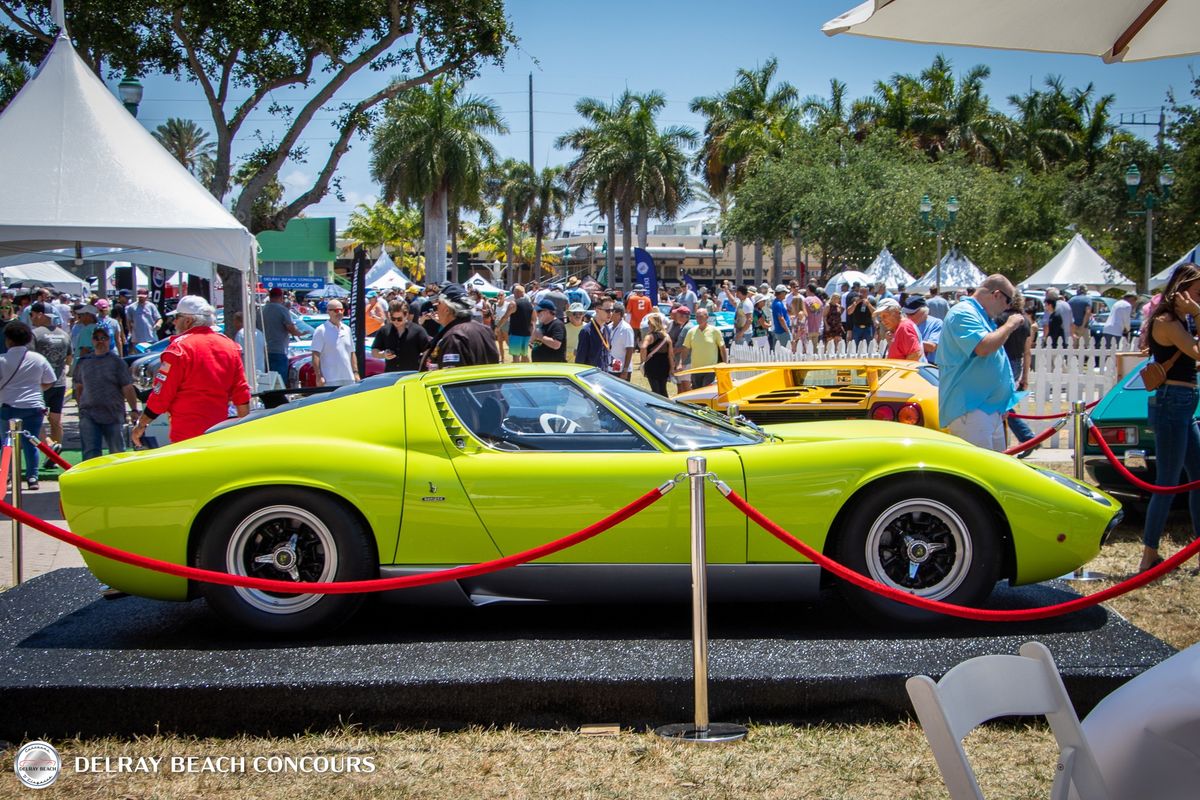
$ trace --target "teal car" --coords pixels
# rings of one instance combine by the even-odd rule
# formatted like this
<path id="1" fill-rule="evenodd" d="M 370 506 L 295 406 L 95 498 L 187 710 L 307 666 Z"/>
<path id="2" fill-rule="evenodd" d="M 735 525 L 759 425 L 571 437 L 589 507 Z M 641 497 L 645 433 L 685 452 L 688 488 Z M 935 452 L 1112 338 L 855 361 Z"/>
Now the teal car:
<path id="1" fill-rule="evenodd" d="M 1148 501 L 1149 495 L 1131 484 L 1118 471 L 1101 451 L 1096 441 L 1097 432 L 1129 471 L 1142 480 L 1157 485 L 1154 432 L 1149 421 L 1149 405 L 1153 393 L 1146 391 L 1140 375 L 1147 360 L 1139 363 L 1114 385 L 1092 410 L 1090 415 L 1096 427 L 1089 435 L 1085 448 L 1085 467 L 1092 481 L 1107 492 L 1142 505 Z M 1200 416 L 1200 404 L 1195 415 Z"/>
<path id="2" fill-rule="evenodd" d="M 205 435 L 160 449 L 98 457 L 67 471 L 60 480 L 63 509 L 73 531 L 106 544 L 166 561 L 242 575 L 294 581 L 342 581 L 419 573 L 487 561 L 527 550 L 586 527 L 683 472 L 690 454 L 705 456 L 708 468 L 764 513 L 818 550 L 885 584 L 926 597 L 964 604 L 980 604 L 1002 578 L 1019 585 L 1054 578 L 1091 560 L 1120 515 L 1119 503 L 1083 484 L 915 425 L 860 420 L 759 425 L 671 401 L 583 365 L 513 364 L 377 376 L 359 384 L 216 426 Z M 400 602 L 475 605 L 503 602 L 649 602 L 689 597 L 689 493 L 681 487 L 618 526 L 587 541 L 536 562 L 482 576 L 393 593 Z M 828 579 L 817 566 L 755 525 L 711 488 L 706 495 L 708 559 L 713 600 L 812 600 Z M 129 593 L 170 601 L 203 596 L 218 614 L 236 624 L 274 634 L 310 633 L 341 623 L 362 603 L 363 595 L 293 594 L 217 586 L 153 572 L 85 553 L 87 564 L 101 581 Z M 868 616 L 910 621 L 927 615 L 851 586 L 843 587 L 852 604 Z M 294 458 L 296 452 L 337 454 L 327 458 Z"/>

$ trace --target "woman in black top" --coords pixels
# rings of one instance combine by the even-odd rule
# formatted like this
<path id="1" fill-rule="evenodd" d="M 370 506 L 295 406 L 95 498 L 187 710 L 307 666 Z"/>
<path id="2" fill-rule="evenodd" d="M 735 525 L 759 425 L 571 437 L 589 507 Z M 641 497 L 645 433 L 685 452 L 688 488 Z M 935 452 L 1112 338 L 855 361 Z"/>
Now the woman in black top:
<path id="1" fill-rule="evenodd" d="M 649 381 L 652 391 L 664 397 L 668 396 L 667 385 L 671 377 L 674 358 L 672 341 L 665 331 L 665 324 L 661 314 L 651 313 L 645 318 L 650 331 L 643 339 L 640 350 L 644 373 Z"/>
<path id="2" fill-rule="evenodd" d="M 1192 265 L 1182 265 L 1175 270 L 1163 292 L 1162 299 L 1145 324 L 1149 327 L 1148 342 L 1152 357 L 1167 369 L 1167 380 L 1154 394 L 1149 420 L 1155 434 L 1157 470 L 1156 484 L 1167 486 L 1179 485 L 1182 472 L 1188 482 L 1200 479 L 1200 431 L 1195 420 L 1195 414 L 1200 395 L 1197 390 L 1196 368 L 1200 355 L 1200 345 L 1187 326 L 1187 316 L 1200 319 L 1200 269 Z M 1138 571 L 1143 571 L 1162 561 L 1158 553 L 1158 547 L 1173 495 L 1154 493 L 1151 498 L 1146 515 L 1143 537 L 1143 551 Z M 1188 503 L 1194 532 L 1200 520 L 1200 491 L 1188 492 Z"/>

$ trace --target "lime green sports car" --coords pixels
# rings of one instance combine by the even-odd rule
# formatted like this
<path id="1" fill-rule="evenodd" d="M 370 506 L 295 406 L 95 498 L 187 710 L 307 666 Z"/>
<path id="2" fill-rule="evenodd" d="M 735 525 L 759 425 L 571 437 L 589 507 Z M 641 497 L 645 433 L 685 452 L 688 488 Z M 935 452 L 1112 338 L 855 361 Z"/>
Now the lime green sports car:
<path id="1" fill-rule="evenodd" d="M 689 454 L 705 455 L 709 469 L 771 518 L 822 551 L 876 580 L 927 597 L 974 605 L 986 599 L 998 579 L 1027 584 L 1058 576 L 1091 560 L 1120 515 L 1120 504 L 1087 486 L 932 430 L 892 422 L 850 421 L 756 425 L 662 398 L 582 365 L 517 364 L 387 375 L 217 426 L 201 437 L 157 450 L 107 456 L 86 462 L 61 477 L 62 504 L 73 531 L 116 547 L 164 560 L 242 575 L 297 581 L 340 581 L 426 572 L 511 555 L 581 529 L 684 471 Z M 649 601 L 689 597 L 689 496 L 682 487 L 596 538 L 536 562 L 479 577 L 391 593 L 394 600 L 417 603 Z M 710 488 L 706 500 L 710 589 L 714 600 L 794 600 L 814 597 L 823 582 L 820 569 L 760 529 Z M 98 579 L 128 593 L 174 601 L 202 595 L 219 614 L 243 626 L 276 633 L 310 633 L 340 623 L 358 607 L 364 596 L 276 593 L 193 582 L 84 554 Z M 915 620 L 921 613 L 847 585 L 850 602 L 869 615 Z"/>

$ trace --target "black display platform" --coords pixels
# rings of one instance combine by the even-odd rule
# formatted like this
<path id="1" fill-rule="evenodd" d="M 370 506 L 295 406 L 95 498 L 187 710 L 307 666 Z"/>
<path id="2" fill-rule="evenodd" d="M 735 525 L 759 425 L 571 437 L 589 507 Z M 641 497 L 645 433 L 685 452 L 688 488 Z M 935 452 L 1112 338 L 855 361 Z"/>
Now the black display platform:
<path id="1" fill-rule="evenodd" d="M 352 723 L 381 728 L 481 724 L 562 727 L 608 722 L 636 728 L 692 720 L 691 612 L 689 606 L 517 606 L 446 610 L 373 603 L 336 637 L 304 642 L 271 642 L 231 631 L 200 601 L 181 604 L 130 598 L 103 600 L 93 577 L 85 569 L 63 569 L 0 594 L 0 738 L 18 742 L 32 738 L 173 731 L 197 735 L 284 734 Z M 980 654 L 1015 653 L 1024 641 L 1041 640 L 1052 650 L 1081 717 L 1110 690 L 1174 653 L 1171 647 L 1099 607 L 1052 621 L 1014 624 L 975 623 L 953 620 L 920 629 L 866 626 L 832 593 L 817 604 L 724 605 L 710 609 L 710 717 L 717 722 L 883 719 L 909 713 L 904 681 L 913 673 L 940 675 L 960 661 Z M 995 608 L 1034 607 L 1076 596 L 1058 583 L 1017 589 L 999 588 L 989 602 Z"/>

